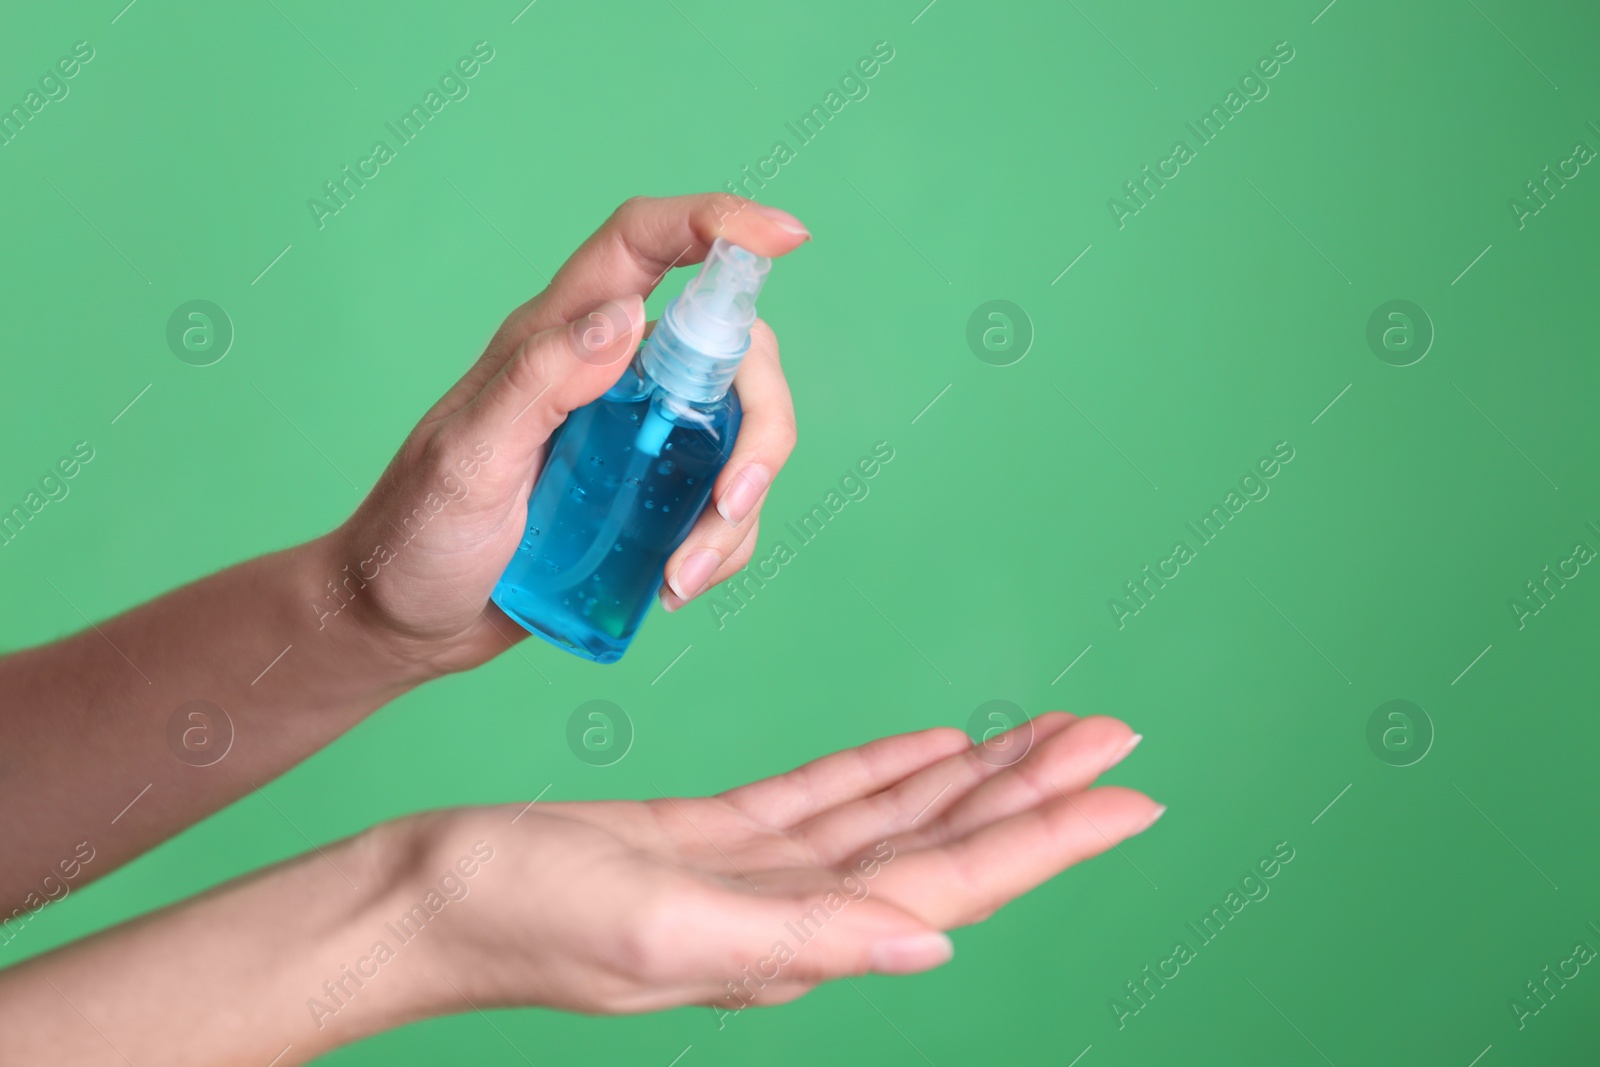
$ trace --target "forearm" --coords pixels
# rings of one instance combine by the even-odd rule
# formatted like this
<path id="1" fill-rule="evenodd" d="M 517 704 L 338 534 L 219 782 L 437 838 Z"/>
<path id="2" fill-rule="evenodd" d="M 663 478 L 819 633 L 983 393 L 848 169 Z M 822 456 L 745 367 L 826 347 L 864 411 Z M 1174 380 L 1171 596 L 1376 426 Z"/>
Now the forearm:
<path id="1" fill-rule="evenodd" d="M 336 540 L 329 537 L 234 566 L 49 646 L 22 651 L 0 660 L 0 812 L 0 917 L 99 876 L 283 772 L 360 721 L 366 714 L 430 675 L 372 637 L 360 618 L 360 591 L 346 592 L 351 607 L 332 615 L 339 603 L 327 586 L 346 577 Z M 85 841 L 95 856 L 68 879 L 63 865 Z"/>
<path id="2" fill-rule="evenodd" d="M 419 864 L 404 822 L 331 845 L 0 973 L 0 1031 L 8 1062 L 83 1065 L 167 1064 L 173 1067 L 233 1065 L 288 1067 L 367 1035 L 403 1024 L 438 1008 L 423 991 L 434 988 L 429 945 L 404 946 L 388 928 L 414 901 Z M 377 942 L 395 946 L 380 966 L 373 956 Z"/>

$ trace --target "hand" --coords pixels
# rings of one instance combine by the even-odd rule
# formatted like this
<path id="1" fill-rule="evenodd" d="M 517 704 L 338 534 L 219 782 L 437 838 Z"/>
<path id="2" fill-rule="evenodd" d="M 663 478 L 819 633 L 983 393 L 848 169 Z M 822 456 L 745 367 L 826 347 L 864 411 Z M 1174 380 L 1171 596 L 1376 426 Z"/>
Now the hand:
<path id="1" fill-rule="evenodd" d="M 810 237 L 804 227 L 788 213 L 723 193 L 672 198 L 629 200 L 568 260 L 545 291 L 509 315 L 473 366 L 419 422 L 371 493 L 348 521 L 325 540 L 342 587 L 330 588 L 325 610 L 340 615 L 347 606 L 377 637 L 427 674 L 467 669 L 493 657 L 526 634 L 488 599 L 523 535 L 529 492 L 543 463 L 546 440 L 571 412 L 597 398 L 618 380 L 646 331 L 643 300 L 671 267 L 700 262 L 718 235 L 765 257 L 783 256 Z M 754 551 L 760 509 L 768 485 L 786 460 L 795 440 L 793 408 L 771 329 L 758 319 L 736 382 L 744 412 L 740 434 L 712 493 L 712 504 L 665 567 L 663 600 L 670 611 L 743 566 Z"/>
<path id="2" fill-rule="evenodd" d="M 452 811 L 419 817 L 407 885 L 390 900 L 397 915 L 419 901 L 449 872 L 465 895 L 443 907 L 426 942 L 433 956 L 412 975 L 443 973 L 430 995 L 434 1011 L 531 1004 L 588 1012 L 636 1012 L 709 1002 L 725 1011 L 792 1000 L 824 980 L 865 973 L 912 973 L 948 961 L 951 947 L 942 931 L 981 920 L 1012 898 L 1149 826 L 1164 810 L 1138 791 L 1090 785 L 1131 750 L 1139 738 L 1117 720 L 1053 712 L 1035 719 L 1033 749 L 1011 766 L 996 766 L 980 757 L 1006 748 L 974 749 L 961 731 L 945 728 L 892 737 L 822 758 L 795 771 L 714 797 L 633 802 L 545 803 Z M 493 857 L 463 880 L 454 865 L 475 848 Z"/>

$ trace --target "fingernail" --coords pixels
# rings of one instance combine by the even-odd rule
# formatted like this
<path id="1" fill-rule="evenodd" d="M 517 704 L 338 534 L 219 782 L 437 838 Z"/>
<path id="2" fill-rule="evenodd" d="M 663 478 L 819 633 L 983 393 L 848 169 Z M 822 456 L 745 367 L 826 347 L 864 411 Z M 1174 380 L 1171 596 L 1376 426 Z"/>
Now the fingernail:
<path id="1" fill-rule="evenodd" d="M 869 958 L 869 967 L 874 973 L 899 975 L 916 973 L 928 970 L 948 962 L 953 957 L 953 943 L 944 933 L 931 933 L 881 941 L 872 947 Z"/>
<path id="2" fill-rule="evenodd" d="M 1121 750 L 1110 763 L 1106 769 L 1114 767 L 1124 760 L 1139 744 L 1143 739 L 1143 735 L 1136 733 L 1131 736 Z"/>
<path id="3" fill-rule="evenodd" d="M 1167 810 L 1166 805 L 1160 805 L 1140 830 L 1142 832 L 1151 826 L 1162 817 Z"/>
<path id="4" fill-rule="evenodd" d="M 747 465 L 731 479 L 727 489 L 717 503 L 717 510 L 728 523 L 735 525 L 744 520 L 771 482 L 771 476 L 766 467 L 758 463 Z"/>
<path id="5" fill-rule="evenodd" d="M 678 597 L 669 587 L 663 586 L 658 593 L 658 597 L 663 608 L 666 612 L 671 613 L 675 611 L 685 603 L 683 599 Z"/>
<path id="6" fill-rule="evenodd" d="M 720 557 L 715 551 L 704 550 L 694 553 L 685 559 L 674 575 L 670 576 L 668 582 L 672 592 L 685 602 L 698 593 L 710 578 L 720 562 Z"/>
<path id="7" fill-rule="evenodd" d="M 763 217 L 775 223 L 783 229 L 792 233 L 810 237 L 810 232 L 795 216 L 778 208 L 762 204 L 754 203 L 754 210 Z"/>

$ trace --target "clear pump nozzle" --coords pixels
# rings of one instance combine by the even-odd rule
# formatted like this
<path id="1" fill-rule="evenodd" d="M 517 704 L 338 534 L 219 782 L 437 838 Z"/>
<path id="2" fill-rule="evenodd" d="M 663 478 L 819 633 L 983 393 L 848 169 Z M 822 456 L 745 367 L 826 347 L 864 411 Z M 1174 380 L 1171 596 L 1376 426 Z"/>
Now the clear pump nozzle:
<path id="1" fill-rule="evenodd" d="M 666 391 L 686 401 L 702 403 L 717 401 L 726 393 L 749 344 L 750 330 L 756 318 L 756 299 L 771 268 L 771 261 L 719 238 L 714 241 L 698 276 L 671 302 L 640 354 L 646 372 Z"/>
<path id="2" fill-rule="evenodd" d="M 676 325 L 681 335 L 701 349 L 722 352 L 742 350 L 748 343 L 750 329 L 756 317 L 755 300 L 771 268 L 771 261 L 718 238 L 713 244 L 699 275 L 688 284 L 680 298 Z"/>

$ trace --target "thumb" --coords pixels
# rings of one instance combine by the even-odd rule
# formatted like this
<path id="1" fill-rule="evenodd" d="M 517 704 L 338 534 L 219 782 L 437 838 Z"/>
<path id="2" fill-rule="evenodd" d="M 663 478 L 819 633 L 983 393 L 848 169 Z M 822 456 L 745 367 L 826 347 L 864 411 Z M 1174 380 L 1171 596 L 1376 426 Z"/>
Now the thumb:
<path id="1" fill-rule="evenodd" d="M 793 902 L 795 914 L 787 929 L 796 938 L 795 957 L 786 968 L 786 979 L 807 982 L 818 982 L 867 973 L 910 974 L 935 968 L 951 960 L 954 948 L 947 934 L 890 904 L 869 898 L 860 899 L 831 893 Z"/>
<path id="2" fill-rule="evenodd" d="M 523 340 L 502 367 L 460 413 L 465 427 L 472 435 L 489 441 L 512 462 L 531 463 L 551 434 L 571 412 L 603 395 L 621 376 L 642 339 L 645 322 L 644 301 L 637 294 L 607 301 L 568 322 L 533 334 Z"/>
<path id="3" fill-rule="evenodd" d="M 774 992 L 867 973 L 908 974 L 929 970 L 951 960 L 953 945 L 943 932 L 889 904 L 865 896 L 858 898 L 840 891 L 781 897 L 744 897 L 739 905 L 722 908 L 719 918 L 730 952 L 717 961 L 721 988 L 716 995 L 736 1007 L 735 1001 L 772 1000 L 759 995 L 770 986 Z"/>

